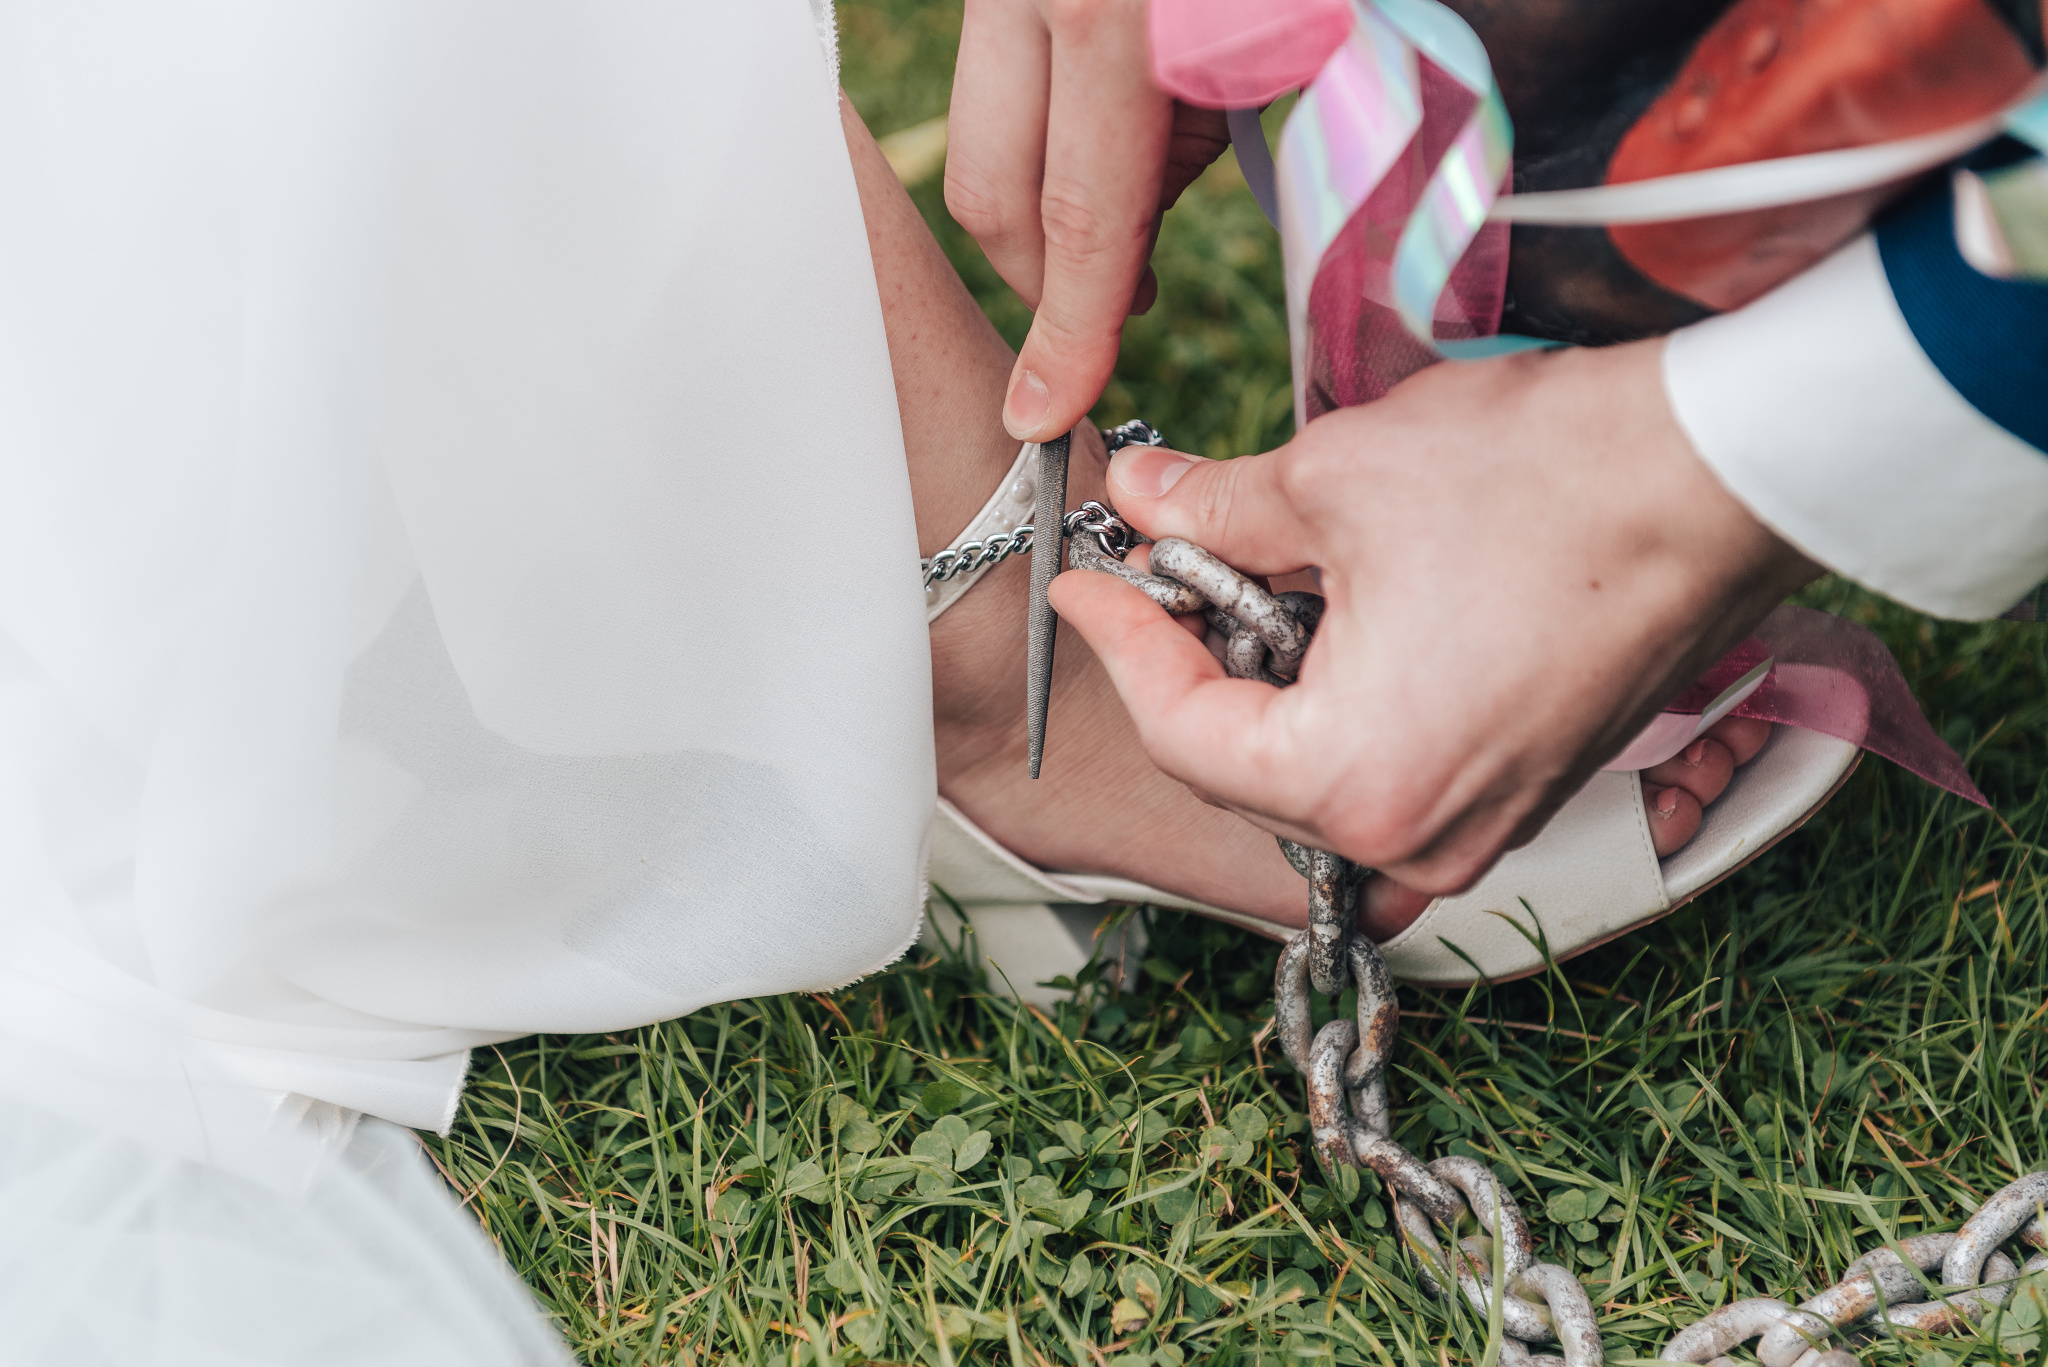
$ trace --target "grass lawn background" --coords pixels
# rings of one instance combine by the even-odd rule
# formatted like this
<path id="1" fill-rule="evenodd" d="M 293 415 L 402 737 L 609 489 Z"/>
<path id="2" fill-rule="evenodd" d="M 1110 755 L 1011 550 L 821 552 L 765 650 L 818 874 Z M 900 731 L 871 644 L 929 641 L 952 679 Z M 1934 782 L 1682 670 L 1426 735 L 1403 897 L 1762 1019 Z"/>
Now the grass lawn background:
<path id="1" fill-rule="evenodd" d="M 838 994 L 737 1002 L 625 1035 L 534 1038 L 482 1052 L 454 1134 L 428 1148 L 589 1364 L 906 1362 L 1178 1367 L 1185 1363 L 1491 1363 L 1483 1319 L 1419 1292 L 1373 1181 L 1307 1164 L 1301 1088 L 1259 1029 L 1269 1014 L 1273 946 L 1235 930 L 1164 912 L 1151 917 L 1146 983 L 1121 997 L 1094 983 L 1050 1016 L 1021 1011 L 953 960 L 915 961 Z M 1546 1257 L 1578 1269 L 1598 1305 L 1610 1363 L 1653 1356 L 1670 1329 L 1735 1296 L 1808 1296 L 1884 1238 L 1953 1226 L 1993 1189 L 2048 1159 L 2039 1076 L 2048 991 L 2042 859 L 2048 627 L 1938 624 L 1828 581 L 1803 599 L 1872 624 L 1890 643 L 1938 729 L 1966 755 L 1996 814 L 1950 799 L 1872 759 L 1806 828 L 1688 909 L 1537 980 L 1466 994 L 1403 990 L 1404 1029 L 1391 1080 L 1401 1141 L 1427 1156 L 1468 1153 L 1494 1166 L 1532 1217 Z M 1227 162 L 1198 183 L 1159 240 L 1160 306 L 1128 327 L 1124 364 L 1096 417 L 1148 416 L 1185 449 L 1227 456 L 1283 442 L 1291 423 L 1277 243 Z M 879 135 L 944 113 L 959 22 L 956 4 L 842 4 L 847 89 Z M 2024 1295 L 1971 1339 L 1870 1345 L 1866 1360 L 1929 1367 L 2034 1359 L 2039 1305 Z M 1029 318 L 949 218 L 935 178 L 913 192 L 957 266 L 1013 343 Z"/>

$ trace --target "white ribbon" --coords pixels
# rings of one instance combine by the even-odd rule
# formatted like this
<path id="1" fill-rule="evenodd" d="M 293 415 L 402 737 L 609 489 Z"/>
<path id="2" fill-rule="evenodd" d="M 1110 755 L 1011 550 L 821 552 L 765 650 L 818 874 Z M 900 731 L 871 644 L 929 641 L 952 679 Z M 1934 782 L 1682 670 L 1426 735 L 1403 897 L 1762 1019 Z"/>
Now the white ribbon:
<path id="1" fill-rule="evenodd" d="M 1554 225 L 1638 224 L 1697 218 L 1814 201 L 1899 181 L 1947 162 L 2000 134 L 2008 125 L 2008 116 L 2041 96 L 2043 84 L 2038 82 L 2012 106 L 1968 123 L 1924 135 L 1852 148 L 1762 160 L 1618 184 L 1504 196 L 1495 202 L 1488 217 L 1496 221 Z"/>

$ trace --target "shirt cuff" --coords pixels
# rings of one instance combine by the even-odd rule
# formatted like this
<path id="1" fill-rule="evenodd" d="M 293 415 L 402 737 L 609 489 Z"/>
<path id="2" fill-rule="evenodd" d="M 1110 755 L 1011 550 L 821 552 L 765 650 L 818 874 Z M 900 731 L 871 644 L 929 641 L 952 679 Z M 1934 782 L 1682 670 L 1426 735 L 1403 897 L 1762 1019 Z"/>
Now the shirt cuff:
<path id="1" fill-rule="evenodd" d="M 1922 351 L 1893 297 L 1875 241 L 1867 235 L 1745 308 L 1675 331 L 1667 341 L 1663 375 L 1673 411 L 1699 455 L 1760 521 L 1811 558 L 1880 593 L 1935 616 L 1970 619 L 1995 618 L 2048 576 L 2048 456 L 1986 418 L 1954 389 Z"/>

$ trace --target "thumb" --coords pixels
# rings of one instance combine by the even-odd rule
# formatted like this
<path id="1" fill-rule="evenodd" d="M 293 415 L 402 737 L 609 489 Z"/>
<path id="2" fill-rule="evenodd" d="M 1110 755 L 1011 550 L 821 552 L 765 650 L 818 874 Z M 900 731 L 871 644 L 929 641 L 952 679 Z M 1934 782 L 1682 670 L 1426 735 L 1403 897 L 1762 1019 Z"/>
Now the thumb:
<path id="1" fill-rule="evenodd" d="M 1158 447 L 1130 446 L 1114 455 L 1108 471 L 1108 490 L 1118 513 L 1151 538 L 1180 537 L 1196 543 L 1245 573 L 1276 576 L 1318 563 L 1312 530 L 1296 506 L 1286 482 L 1289 450 L 1215 461 Z"/>

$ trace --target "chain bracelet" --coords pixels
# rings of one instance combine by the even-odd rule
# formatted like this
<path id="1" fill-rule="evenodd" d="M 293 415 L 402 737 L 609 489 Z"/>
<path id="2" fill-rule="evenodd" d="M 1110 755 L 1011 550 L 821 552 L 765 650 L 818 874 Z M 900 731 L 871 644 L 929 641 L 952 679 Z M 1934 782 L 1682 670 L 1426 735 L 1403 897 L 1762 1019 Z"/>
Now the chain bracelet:
<path id="1" fill-rule="evenodd" d="M 924 587 L 987 568 L 1013 556 L 1024 555 L 1030 552 L 1035 529 L 1029 522 L 1007 532 L 950 547 L 921 562 Z M 1091 501 L 1065 518 L 1063 530 L 1070 537 L 1079 529 L 1096 532 L 1106 552 L 1121 558 L 1135 542 L 1135 533 L 1102 504 Z M 1100 431 L 1107 450 L 1112 453 L 1130 445 L 1164 445 L 1163 435 L 1140 419 Z M 1109 550 L 1111 542 L 1106 534 L 1123 536 L 1122 550 Z"/>

